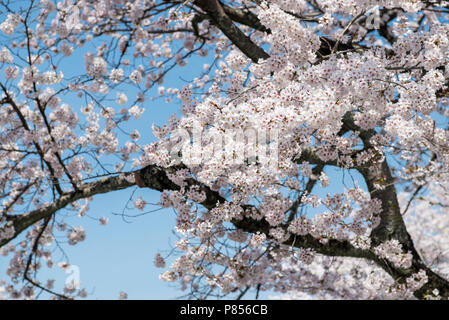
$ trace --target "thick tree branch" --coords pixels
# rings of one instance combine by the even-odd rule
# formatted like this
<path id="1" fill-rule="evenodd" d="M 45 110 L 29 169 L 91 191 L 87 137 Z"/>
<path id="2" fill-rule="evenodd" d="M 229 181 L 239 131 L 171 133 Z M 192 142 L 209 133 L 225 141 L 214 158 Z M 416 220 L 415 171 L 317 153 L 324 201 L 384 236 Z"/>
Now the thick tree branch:
<path id="1" fill-rule="evenodd" d="M 13 215 L 9 216 L 7 225 L 8 227 L 12 225 L 14 228 L 14 234 L 12 238 L 0 240 L 0 248 L 16 237 L 23 231 L 35 223 L 54 214 L 59 210 L 64 208 L 68 205 L 78 200 L 90 197 L 98 194 L 107 193 L 112 191 L 124 189 L 129 187 L 135 185 L 134 179 L 132 173 L 127 173 L 119 176 L 104 178 L 94 182 L 81 185 L 77 191 L 63 193 L 57 200 L 48 205 L 21 215 Z"/>
<path id="2" fill-rule="evenodd" d="M 222 5 L 223 8 L 225 13 L 229 16 L 229 18 L 236 22 L 250 27 L 256 30 L 264 32 L 271 33 L 270 29 L 266 28 L 260 21 L 256 15 L 251 12 L 247 10 L 245 11 L 241 9 L 237 8 L 234 8 L 226 5 Z"/>
<path id="3" fill-rule="evenodd" d="M 9 239 L 4 239 L 0 241 L 0 248 L 19 235 L 24 230 L 40 220 L 48 218 L 59 210 L 78 200 L 100 194 L 124 189 L 135 185 L 148 188 L 159 191 L 168 190 L 178 190 L 181 188 L 171 181 L 167 176 L 166 172 L 176 172 L 181 166 L 166 168 L 162 168 L 155 165 L 150 165 L 142 169 L 117 176 L 104 178 L 97 181 L 79 186 L 79 190 L 66 193 L 53 203 L 47 206 L 32 211 L 22 215 L 10 216 L 10 221 L 13 225 L 15 230 L 14 236 Z M 342 241 L 332 240 L 325 244 L 309 235 L 305 236 L 293 236 L 284 243 L 299 248 L 311 248 L 320 253 L 328 255 L 337 256 L 366 257 L 371 256 L 369 252 L 355 248 L 346 241 Z M 191 178 L 186 180 L 188 187 L 196 186 L 206 194 L 206 199 L 200 204 L 209 210 L 215 208 L 218 204 L 223 203 L 227 200 L 217 192 L 212 190 L 205 185 Z M 246 217 L 242 219 L 235 219 L 231 221 L 235 227 L 250 233 L 262 232 L 269 236 L 270 224 L 265 220 L 256 220 Z M 244 209 L 249 210 L 255 208 L 247 204 Z"/>
<path id="4" fill-rule="evenodd" d="M 203 10 L 210 18 L 214 25 L 215 25 L 228 37 L 230 41 L 254 62 L 257 63 L 261 59 L 267 59 L 269 56 L 264 50 L 257 45 L 237 27 L 234 24 L 231 18 L 227 14 L 218 0 L 195 0 L 194 4 Z M 236 11 L 234 17 L 237 18 Z M 243 19 L 238 18 L 241 22 Z"/>
<path id="5" fill-rule="evenodd" d="M 372 245 L 376 246 L 388 240 L 395 239 L 401 243 L 402 247 L 405 252 L 410 251 L 413 257 L 412 266 L 407 269 L 401 269 L 396 267 L 387 261 L 378 261 L 376 262 L 396 280 L 402 281 L 407 277 L 422 270 L 426 271 L 429 280 L 421 289 L 415 292 L 415 297 L 422 298 L 436 288 L 442 297 L 449 297 L 449 282 L 433 272 L 430 268 L 426 266 L 416 250 L 412 239 L 406 228 L 400 209 L 395 184 L 395 180 L 392 174 L 386 159 L 384 159 L 380 165 L 380 172 L 369 167 L 357 167 L 358 171 L 362 174 L 367 185 L 368 190 L 372 198 L 380 199 L 382 206 L 382 210 L 380 214 L 380 224 L 371 232 Z M 359 132 L 365 148 L 373 148 L 372 144 L 370 140 L 375 134 L 375 130 L 363 130 L 358 127 L 350 116 L 346 115 L 344 121 L 344 127 L 349 130 Z"/>

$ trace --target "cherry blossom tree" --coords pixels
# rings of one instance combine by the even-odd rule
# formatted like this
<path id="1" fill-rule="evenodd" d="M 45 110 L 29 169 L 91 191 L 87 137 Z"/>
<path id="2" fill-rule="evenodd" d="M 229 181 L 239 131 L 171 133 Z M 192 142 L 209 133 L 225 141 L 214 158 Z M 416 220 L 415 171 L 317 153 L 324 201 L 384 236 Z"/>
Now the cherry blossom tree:
<path id="1" fill-rule="evenodd" d="M 61 212 L 69 209 L 85 216 L 93 196 L 125 189 L 148 188 L 161 192 L 160 207 L 176 210 L 177 254 L 170 266 L 159 253 L 154 264 L 162 269 L 161 280 L 177 283 L 192 298 L 227 297 L 240 298 L 251 292 L 272 291 L 286 298 L 357 299 L 447 299 L 449 295 L 449 158 L 448 103 L 449 1 L 389 0 L 222 0 L 159 1 L 155 0 L 34 0 L 28 1 L 2 1 L 0 32 L 0 198 L 0 254 L 10 258 L 7 281 L 0 283 L 0 294 L 7 298 L 35 298 L 42 289 L 56 298 L 86 297 L 86 290 L 68 284 L 63 292 L 55 292 L 52 280 L 45 282 L 38 275 L 44 263 L 51 268 L 56 235 L 65 234 L 70 246 L 85 240 L 84 227 L 68 227 Z M 138 130 L 128 131 L 128 124 L 142 116 L 156 86 L 161 97 L 179 100 L 182 115 L 172 115 L 165 126 L 152 128 L 157 142 L 145 145 Z M 185 65 L 198 56 L 208 60 L 192 82 L 181 88 L 163 88 L 165 75 Z M 330 169 L 361 177 L 348 186 L 325 172 Z M 144 196 L 133 200 L 136 208 L 142 211 L 147 206 Z M 338 192 L 324 195 L 316 190 L 338 186 Z M 67 64 L 78 63 L 77 74 Z M 100 224 L 107 224 L 107 217 L 101 217 Z"/>

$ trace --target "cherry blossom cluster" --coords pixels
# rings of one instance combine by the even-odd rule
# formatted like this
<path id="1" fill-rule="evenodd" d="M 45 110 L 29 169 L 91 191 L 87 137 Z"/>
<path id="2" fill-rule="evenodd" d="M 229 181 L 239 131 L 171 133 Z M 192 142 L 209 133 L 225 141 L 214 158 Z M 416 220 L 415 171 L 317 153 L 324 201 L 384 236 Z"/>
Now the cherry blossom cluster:
<path id="1" fill-rule="evenodd" d="M 238 26 L 250 42 L 263 48 L 269 57 L 255 62 L 236 46 L 201 14 L 194 2 L 102 0 L 59 1 L 41 0 L 30 5 L 28 16 L 10 12 L 0 23 L 1 37 L 9 41 L 0 45 L 0 68 L 5 80 L 0 82 L 0 186 L 1 193 L 0 241 L 11 239 L 16 232 L 8 217 L 42 209 L 70 194 L 80 195 L 85 182 L 151 165 L 166 170 L 165 176 L 175 188 L 162 190 L 159 206 L 175 209 L 179 255 L 172 263 L 157 253 L 154 266 L 168 269 L 160 275 L 163 281 L 178 282 L 183 290 L 234 292 L 250 287 L 282 293 L 294 297 L 345 298 L 409 298 L 430 280 L 424 269 L 396 282 L 371 261 L 324 257 L 312 248 L 293 248 L 296 240 L 311 239 L 321 246 L 337 241 L 384 260 L 397 269 L 411 269 L 413 257 L 396 238 L 372 245 L 371 236 L 387 207 L 379 195 L 394 183 L 404 183 L 406 192 L 399 198 L 406 223 L 426 264 L 444 275 L 448 274 L 447 208 L 449 172 L 447 87 L 449 40 L 449 26 L 436 10 L 427 10 L 429 1 L 375 0 L 310 1 L 300 0 L 259 1 L 249 7 L 245 17 L 261 22 L 256 32 L 243 22 Z M 19 287 L 18 281 L 30 273 L 55 264 L 52 255 L 56 234 L 64 234 L 70 246 L 86 240 L 85 228 L 69 226 L 56 214 L 54 224 L 44 220 L 30 228 L 16 246 L 10 242 L 0 253 L 11 258 L 7 273 L 12 283 L 0 283 L 0 296 L 33 298 L 36 294 L 32 283 Z M 156 97 L 176 98 L 181 103 L 180 114 L 170 116 L 166 125 L 151 127 L 157 141 L 146 145 L 147 137 L 129 122 L 141 118 L 154 90 Z M 213 56 L 193 80 L 180 88 L 168 88 L 164 81 L 168 70 L 183 67 L 195 53 L 200 57 Z M 319 193 L 317 186 L 329 191 L 338 181 L 325 169 L 336 166 L 347 172 L 358 171 L 365 179 L 370 192 L 355 184 L 342 190 Z M 82 201 L 74 200 L 66 207 L 82 217 L 88 215 L 90 196 Z M 135 208 L 142 211 L 150 204 L 143 194 L 132 199 Z M 380 32 L 371 31 L 372 10 L 378 10 Z M 85 297 L 86 290 L 65 287 L 64 295 Z M 425 201 L 415 198 L 422 187 L 430 192 Z M 81 66 L 75 71 L 63 66 L 71 62 Z M 425 297 L 438 298 L 440 293 L 432 289 Z M 54 285 L 51 278 L 45 286 L 50 291 Z M 99 223 L 104 226 L 109 220 L 101 216 Z M 402 167 L 387 166 L 396 160 Z M 59 268 L 68 269 L 69 263 L 62 263 Z M 245 7 L 250 2 L 235 1 Z"/>

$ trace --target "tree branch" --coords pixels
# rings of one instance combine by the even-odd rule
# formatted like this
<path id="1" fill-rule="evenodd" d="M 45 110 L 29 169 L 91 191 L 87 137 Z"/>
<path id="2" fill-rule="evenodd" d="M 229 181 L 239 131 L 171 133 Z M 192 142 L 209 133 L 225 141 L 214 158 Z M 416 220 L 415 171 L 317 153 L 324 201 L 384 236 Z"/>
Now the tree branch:
<path id="1" fill-rule="evenodd" d="M 231 18 L 227 14 L 218 0 L 195 0 L 194 4 L 203 10 L 210 18 L 214 25 L 218 27 L 228 38 L 229 40 L 254 62 L 257 63 L 261 59 L 267 59 L 269 56 L 263 49 L 258 46 L 238 28 L 234 24 Z M 242 17 L 234 11 L 230 14 L 234 14 L 234 18 L 243 21 Z M 250 23 L 249 17 L 245 22 Z"/>
<path id="2" fill-rule="evenodd" d="M 8 223 L 11 223 L 14 228 L 14 235 L 10 238 L 0 240 L 0 247 L 1 247 L 8 243 L 26 229 L 35 223 L 54 214 L 59 210 L 64 208 L 69 204 L 81 199 L 90 197 L 97 194 L 107 193 L 112 191 L 124 189 L 129 187 L 135 185 L 133 173 L 128 173 L 119 176 L 104 178 L 94 182 L 81 185 L 77 191 L 63 193 L 58 199 L 50 204 L 24 214 L 18 215 L 10 215 L 7 219 Z"/>

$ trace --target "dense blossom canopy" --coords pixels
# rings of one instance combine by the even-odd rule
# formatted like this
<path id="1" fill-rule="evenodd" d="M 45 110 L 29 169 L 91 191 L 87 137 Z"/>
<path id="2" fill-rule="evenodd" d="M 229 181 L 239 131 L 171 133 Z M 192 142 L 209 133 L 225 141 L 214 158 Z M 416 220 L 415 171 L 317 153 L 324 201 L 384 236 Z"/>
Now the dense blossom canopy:
<path id="1" fill-rule="evenodd" d="M 449 64 L 449 1 L 389 0 L 193 0 L 181 1 L 135 0 L 38 0 L 30 1 L 1 1 L 0 72 L 0 255 L 11 258 L 6 279 L 0 283 L 0 298 L 35 298 L 42 289 L 57 298 L 87 297 L 85 289 L 68 284 L 62 293 L 53 291 L 53 280 L 41 280 L 38 272 L 42 265 L 53 266 L 52 254 L 56 235 L 66 234 L 69 246 L 86 240 L 85 228 L 68 226 L 59 212 L 72 209 L 85 216 L 94 195 L 133 187 L 148 188 L 162 192 L 159 206 L 176 210 L 177 254 L 170 265 L 159 253 L 154 260 L 163 281 L 176 282 L 194 298 L 241 297 L 249 292 L 272 291 L 286 298 L 367 299 L 404 298 L 445 299 L 449 298 L 449 107 L 448 92 Z M 134 120 L 152 115 L 144 112 L 153 95 L 180 102 L 180 113 L 169 117 L 165 126 L 152 126 L 157 141 L 147 145 L 137 128 L 129 130 Z M 192 82 L 177 89 L 162 86 L 169 71 L 179 69 L 198 57 L 206 60 Z M 131 200 L 139 211 L 146 209 L 145 193 Z M 351 186 L 341 182 L 332 171 L 354 176 Z M 109 218 L 101 216 L 99 223 L 106 226 Z M 68 65 L 78 63 L 76 72 Z M 64 269 L 72 267 L 63 263 L 58 266 Z"/>

